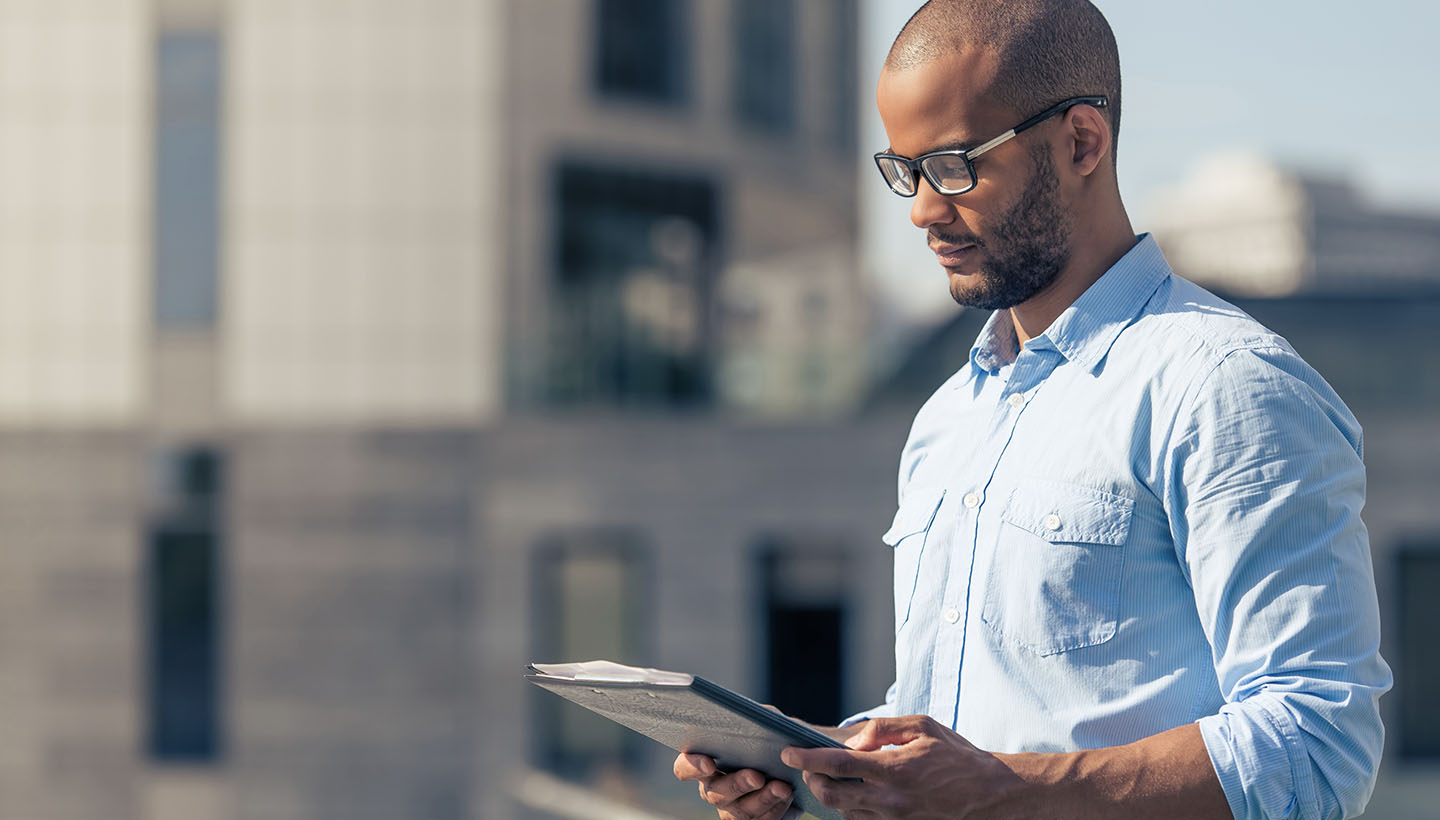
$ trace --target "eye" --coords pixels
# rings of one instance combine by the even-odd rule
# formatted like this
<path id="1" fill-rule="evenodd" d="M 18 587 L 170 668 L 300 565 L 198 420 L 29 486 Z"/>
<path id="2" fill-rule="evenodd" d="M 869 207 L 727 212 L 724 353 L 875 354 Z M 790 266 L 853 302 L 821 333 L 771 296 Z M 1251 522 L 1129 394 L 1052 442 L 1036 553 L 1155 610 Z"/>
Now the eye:
<path id="1" fill-rule="evenodd" d="M 938 155 L 926 159 L 923 166 L 928 177 L 942 188 L 949 191 L 958 191 L 967 189 L 973 185 L 969 167 L 963 158 L 957 155 Z"/>

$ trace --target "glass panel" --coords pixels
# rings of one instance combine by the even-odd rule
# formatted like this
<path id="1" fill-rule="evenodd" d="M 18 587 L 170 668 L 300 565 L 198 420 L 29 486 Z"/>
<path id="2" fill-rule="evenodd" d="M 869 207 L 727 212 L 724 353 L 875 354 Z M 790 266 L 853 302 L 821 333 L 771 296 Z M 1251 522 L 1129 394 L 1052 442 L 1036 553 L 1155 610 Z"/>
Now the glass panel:
<path id="1" fill-rule="evenodd" d="M 600 92 L 607 95 L 638 98 L 654 102 L 680 102 L 685 96 L 684 58 L 688 51 L 682 0 L 601 0 L 597 5 L 597 85 Z"/>
<path id="2" fill-rule="evenodd" d="M 201 761 L 215 758 L 217 747 L 217 664 L 215 570 L 215 541 L 213 533 L 161 530 L 151 535 L 150 585 L 151 637 L 149 749 L 153 758 L 169 761 Z"/>
<path id="3" fill-rule="evenodd" d="M 626 622 L 625 587 L 626 566 L 618 555 L 568 556 L 557 568 L 559 598 L 555 603 L 561 610 L 557 660 L 567 662 L 601 659 L 629 662 L 634 660 L 627 644 L 629 626 Z M 557 740 L 571 755 L 599 760 L 623 747 L 625 728 L 581 710 L 568 708 L 562 711 Z"/>
<path id="4" fill-rule="evenodd" d="M 760 584 L 765 596 L 765 698 L 783 712 L 820 725 L 834 725 L 845 717 L 844 698 L 848 562 L 839 545 L 830 540 L 782 537 L 766 539 L 759 553 Z"/>
<path id="5" fill-rule="evenodd" d="M 559 170 L 559 259 L 553 282 L 542 400 L 553 405 L 700 405 L 711 399 L 713 278 L 708 263 L 717 232 L 718 202 L 715 186 L 705 178 L 652 174 L 625 168 L 602 168 L 565 164 Z"/>
<path id="6" fill-rule="evenodd" d="M 1394 658 L 1396 676 L 1395 695 L 1399 698 L 1401 755 L 1411 759 L 1440 759 L 1440 705 L 1434 696 L 1440 689 L 1440 653 L 1435 652 L 1435 625 L 1440 622 L 1440 542 L 1401 549 L 1397 557 L 1399 592 L 1399 656 Z"/>
<path id="7" fill-rule="evenodd" d="M 831 38 L 833 69 L 834 117 L 833 134 L 835 145 L 843 151 L 855 151 L 858 126 L 857 103 L 860 95 L 857 72 L 857 53 L 859 48 L 858 27 L 858 0 L 832 0 L 830 4 L 832 17 Z"/>
<path id="8" fill-rule="evenodd" d="M 156 58 L 154 238 L 154 306 L 156 323 L 162 326 L 209 327 L 215 322 L 219 224 L 219 127 L 221 67 L 220 40 L 214 32 L 163 33 L 158 40 Z"/>
<path id="9" fill-rule="evenodd" d="M 641 576 L 642 564 L 638 537 L 625 531 L 593 531 L 567 533 L 536 552 L 536 622 L 538 629 L 534 658 L 539 661 L 570 662 L 601 659 L 643 665 L 649 660 L 642 651 L 649 616 Z M 643 739 L 617 724 L 543 692 L 536 694 L 537 744 L 541 764 L 558 773 L 573 778 L 599 778 L 639 764 L 644 753 Z"/>
<path id="10" fill-rule="evenodd" d="M 219 496 L 222 491 L 223 454 L 202 446 L 163 452 L 154 459 L 160 474 L 156 494 L 156 522 L 149 529 L 147 564 L 148 666 L 147 743 L 149 755 L 157 761 L 187 763 L 214 761 L 220 753 L 220 595 L 221 581 Z"/>
<path id="11" fill-rule="evenodd" d="M 738 118 L 745 124 L 783 133 L 793 128 L 796 90 L 795 54 L 796 49 L 794 0 L 739 0 L 734 7 L 734 35 L 736 42 L 735 81 L 735 105 Z"/>

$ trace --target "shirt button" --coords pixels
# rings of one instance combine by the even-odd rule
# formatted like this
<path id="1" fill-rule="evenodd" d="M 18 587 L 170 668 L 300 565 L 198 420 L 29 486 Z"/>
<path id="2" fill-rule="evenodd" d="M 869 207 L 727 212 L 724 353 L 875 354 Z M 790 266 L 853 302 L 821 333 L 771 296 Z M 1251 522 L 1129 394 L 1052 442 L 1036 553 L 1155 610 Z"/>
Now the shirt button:
<path id="1" fill-rule="evenodd" d="M 972 492 L 965 495 L 962 500 L 965 507 L 969 509 L 974 509 L 978 507 L 980 503 L 980 498 L 977 494 Z"/>
<path id="2" fill-rule="evenodd" d="M 1061 527 L 1062 523 L 1060 517 L 1057 515 L 1052 513 L 1045 516 L 1042 523 L 1046 529 L 1053 531 L 1058 531 Z"/>
<path id="3" fill-rule="evenodd" d="M 958 610 L 954 608 L 950 608 L 943 611 L 943 616 L 946 622 L 953 624 L 957 623 L 960 617 L 960 614 Z"/>
<path id="4" fill-rule="evenodd" d="M 1012 408 L 1019 408 L 1025 403 L 1025 399 L 1022 393 L 1013 393 L 1008 398 L 1008 402 Z"/>

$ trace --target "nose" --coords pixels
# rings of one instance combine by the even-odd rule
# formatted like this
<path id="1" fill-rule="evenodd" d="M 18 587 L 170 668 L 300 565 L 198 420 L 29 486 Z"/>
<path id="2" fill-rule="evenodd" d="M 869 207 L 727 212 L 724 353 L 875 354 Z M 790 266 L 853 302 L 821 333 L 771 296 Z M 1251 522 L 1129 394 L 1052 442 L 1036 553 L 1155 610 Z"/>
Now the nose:
<path id="1" fill-rule="evenodd" d="M 923 176 L 919 181 L 918 189 L 912 203 L 910 218 L 913 224 L 922 229 L 928 229 L 933 226 L 951 224 L 955 219 L 955 211 L 949 197 L 938 194 Z"/>

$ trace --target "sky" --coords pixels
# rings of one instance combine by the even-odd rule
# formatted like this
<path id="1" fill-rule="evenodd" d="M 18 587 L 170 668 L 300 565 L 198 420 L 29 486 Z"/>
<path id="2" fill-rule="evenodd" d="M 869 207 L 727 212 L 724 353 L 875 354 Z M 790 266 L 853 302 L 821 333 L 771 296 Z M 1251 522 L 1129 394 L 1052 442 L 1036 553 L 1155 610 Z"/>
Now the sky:
<path id="1" fill-rule="evenodd" d="M 1286 165 L 1351 179 L 1369 200 L 1382 206 L 1440 211 L 1440 47 L 1440 3 L 1433 0 L 1379 0 L 1367 3 L 1303 0 L 1095 0 L 1115 32 L 1121 56 L 1123 107 L 1117 166 L 1121 192 L 1137 231 L 1145 231 L 1146 211 L 1158 192 L 1181 181 L 1200 158 L 1218 153 L 1258 153 Z M 916 320 L 952 312 L 940 270 L 924 245 L 922 232 L 908 223 L 908 202 L 886 191 L 867 155 L 888 144 L 874 106 L 874 83 L 892 38 L 919 3 L 914 0 L 864 0 L 861 53 L 862 145 L 867 149 L 861 168 L 862 220 L 866 257 L 885 300 Z"/>

